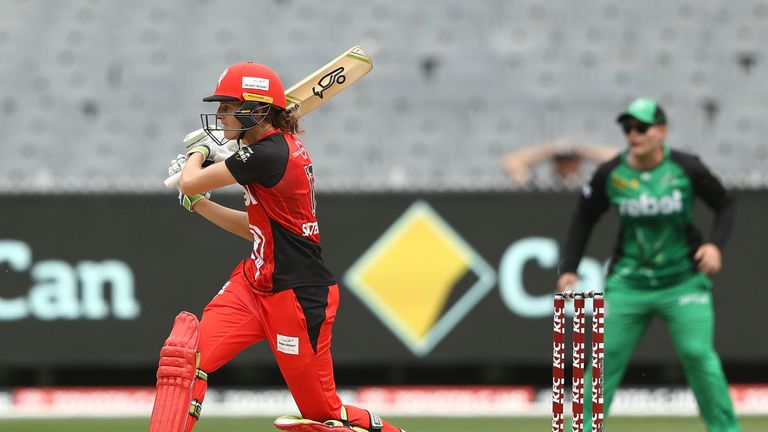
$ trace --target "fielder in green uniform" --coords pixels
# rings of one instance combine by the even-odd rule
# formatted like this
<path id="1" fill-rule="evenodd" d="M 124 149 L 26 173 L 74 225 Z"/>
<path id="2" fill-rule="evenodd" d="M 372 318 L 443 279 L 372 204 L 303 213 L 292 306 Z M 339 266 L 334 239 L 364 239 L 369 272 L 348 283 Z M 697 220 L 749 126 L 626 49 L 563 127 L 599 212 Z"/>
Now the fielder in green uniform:
<path id="1" fill-rule="evenodd" d="M 620 232 L 605 284 L 606 311 L 605 328 L 604 399 L 606 414 L 636 345 L 654 317 L 660 317 L 668 328 L 689 384 L 696 397 L 700 412 L 709 432 L 734 432 L 740 430 L 729 395 L 727 382 L 718 356 L 713 347 L 714 316 L 709 275 L 717 273 L 721 265 L 721 252 L 732 227 L 735 214 L 733 199 L 720 182 L 696 156 L 670 149 L 664 143 L 667 132 L 667 121 L 663 109 L 652 99 L 636 99 L 617 119 L 626 135 L 628 148 L 615 158 L 599 166 L 589 184 L 584 187 L 564 248 L 557 289 L 562 292 L 577 282 L 577 268 L 593 227 L 603 213 L 611 206 L 617 210 L 620 220 Z M 705 241 L 692 224 L 695 197 L 701 198 L 716 215 L 713 226 Z M 585 404 L 585 423 L 591 419 L 589 404 Z M 585 387 L 590 388 L 591 376 L 585 378 Z"/>

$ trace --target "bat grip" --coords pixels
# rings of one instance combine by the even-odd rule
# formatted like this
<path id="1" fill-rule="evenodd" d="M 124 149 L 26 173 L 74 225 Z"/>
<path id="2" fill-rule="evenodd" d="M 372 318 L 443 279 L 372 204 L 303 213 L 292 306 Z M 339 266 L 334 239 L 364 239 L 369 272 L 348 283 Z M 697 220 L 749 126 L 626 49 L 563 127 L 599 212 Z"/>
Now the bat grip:
<path id="1" fill-rule="evenodd" d="M 164 184 L 167 189 L 172 189 L 176 188 L 179 184 L 181 173 L 179 172 L 167 178 L 164 182 Z"/>

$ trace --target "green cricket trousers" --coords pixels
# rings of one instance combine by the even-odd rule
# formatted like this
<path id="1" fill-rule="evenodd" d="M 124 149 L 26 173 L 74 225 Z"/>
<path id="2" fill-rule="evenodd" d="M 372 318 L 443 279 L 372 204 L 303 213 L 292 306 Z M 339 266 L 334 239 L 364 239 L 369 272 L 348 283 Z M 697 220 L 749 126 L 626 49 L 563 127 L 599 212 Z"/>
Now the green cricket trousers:
<path id="1" fill-rule="evenodd" d="M 718 356 L 713 346 L 714 318 L 710 279 L 701 272 L 679 283 L 665 288 L 642 289 L 632 288 L 611 277 L 606 281 L 605 296 L 606 300 L 604 374 L 604 408 L 607 415 L 614 394 L 622 379 L 636 346 L 653 318 L 657 316 L 662 319 L 669 331 L 678 356 L 682 364 L 687 381 L 695 396 L 701 416 L 706 424 L 708 432 L 738 432 L 740 429 L 729 394 L 728 385 Z M 590 400 L 591 384 L 591 367 L 585 375 L 585 401 Z M 591 431 L 591 404 L 585 403 L 585 431 Z"/>

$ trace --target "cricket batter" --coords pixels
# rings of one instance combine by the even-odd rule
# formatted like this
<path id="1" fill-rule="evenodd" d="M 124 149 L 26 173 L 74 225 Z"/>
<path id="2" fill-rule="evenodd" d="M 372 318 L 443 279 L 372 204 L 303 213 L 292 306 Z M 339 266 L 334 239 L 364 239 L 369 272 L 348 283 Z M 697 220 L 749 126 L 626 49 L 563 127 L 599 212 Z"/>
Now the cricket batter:
<path id="1" fill-rule="evenodd" d="M 603 213 L 611 206 L 619 213 L 620 230 L 605 285 L 606 310 L 605 327 L 604 401 L 606 414 L 637 343 L 653 317 L 659 316 L 668 327 L 689 384 L 696 397 L 700 412 L 709 432 L 736 432 L 740 429 L 734 412 L 722 366 L 713 346 L 714 319 L 710 276 L 721 269 L 721 254 L 734 222 L 734 199 L 711 172 L 696 156 L 670 149 L 665 143 L 667 132 L 667 119 L 661 107 L 652 99 L 636 99 L 617 119 L 625 134 L 628 148 L 615 158 L 600 165 L 583 191 L 569 231 L 557 286 L 560 293 L 577 283 L 577 268 L 593 227 Z M 705 241 L 692 223 L 695 198 L 700 197 L 715 213 L 714 225 Z M 590 431 L 591 405 L 585 403 L 585 430 Z M 591 384 L 591 376 L 584 379 Z"/>
<path id="2" fill-rule="evenodd" d="M 218 79 L 214 94 L 202 100 L 219 104 L 216 114 L 201 114 L 203 128 L 223 131 L 226 140 L 239 140 L 242 148 L 228 159 L 203 167 L 204 162 L 214 160 L 217 148 L 208 141 L 194 146 L 187 153 L 180 180 L 181 204 L 188 210 L 199 214 L 223 229 L 252 242 L 253 246 L 248 257 L 236 265 L 229 279 L 205 308 L 199 323 L 194 315 L 184 312 L 180 314 L 161 354 L 158 376 L 158 391 L 149 431 L 177 432 L 190 431 L 199 417 L 207 385 L 207 376 L 218 369 L 247 347 L 261 341 L 269 343 L 283 376 L 303 418 L 279 418 L 275 426 L 299 432 L 342 430 L 401 432 L 369 411 L 343 404 L 336 391 L 331 353 L 332 328 L 339 303 L 339 288 L 333 276 L 323 263 L 317 219 L 313 168 L 309 153 L 296 135 L 300 132 L 296 114 L 287 109 L 282 82 L 271 68 L 255 63 L 240 63 L 228 67 Z M 226 208 L 207 199 L 206 192 L 236 183 L 244 188 L 245 211 Z"/>

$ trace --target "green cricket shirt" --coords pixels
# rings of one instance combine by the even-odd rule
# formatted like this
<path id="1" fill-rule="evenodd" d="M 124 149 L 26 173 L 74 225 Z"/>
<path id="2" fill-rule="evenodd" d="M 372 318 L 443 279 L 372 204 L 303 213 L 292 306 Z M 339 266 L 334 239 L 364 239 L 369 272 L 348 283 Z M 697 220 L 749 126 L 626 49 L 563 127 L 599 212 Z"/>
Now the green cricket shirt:
<path id="1" fill-rule="evenodd" d="M 733 224 L 735 213 L 733 197 L 703 163 L 693 155 L 664 147 L 664 160 L 651 170 L 639 170 L 627 164 L 627 151 L 599 166 L 588 185 L 584 186 L 577 210 L 572 221 L 559 272 L 575 272 L 593 227 L 603 213 L 611 206 L 617 211 L 621 223 L 608 275 L 633 287 L 644 288 L 665 287 L 676 283 L 694 274 L 698 265 L 692 257 L 703 242 L 702 234 L 693 226 L 694 204 L 698 196 L 715 212 L 715 219 L 708 241 L 715 244 L 722 250 Z"/>

